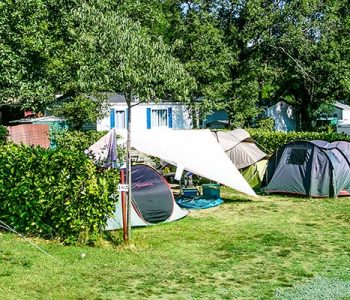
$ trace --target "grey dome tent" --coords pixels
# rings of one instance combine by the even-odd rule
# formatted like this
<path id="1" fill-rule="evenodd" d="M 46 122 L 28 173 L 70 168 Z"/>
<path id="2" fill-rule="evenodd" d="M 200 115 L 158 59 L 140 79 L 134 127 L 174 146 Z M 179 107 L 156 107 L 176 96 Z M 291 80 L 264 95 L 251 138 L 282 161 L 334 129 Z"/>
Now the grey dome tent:
<path id="1" fill-rule="evenodd" d="M 189 213 L 186 211 L 181 209 L 176 203 L 174 199 L 173 194 L 165 178 L 150 166 L 141 164 L 132 166 L 131 179 L 132 184 L 131 188 L 132 192 L 131 223 L 132 226 L 144 226 L 173 221 L 184 217 Z M 123 227 L 122 216 L 122 209 L 121 196 L 116 205 L 116 209 L 113 217 L 108 220 L 107 226 L 107 230 L 111 230 Z"/>
<path id="2" fill-rule="evenodd" d="M 329 143 L 325 141 L 296 141 L 287 144 L 276 151 L 269 161 L 262 184 L 262 189 L 267 193 L 281 193 L 296 194 L 314 197 L 335 197 L 339 195 L 350 195 L 350 164 L 349 162 L 350 144 L 346 142 L 339 142 Z"/>

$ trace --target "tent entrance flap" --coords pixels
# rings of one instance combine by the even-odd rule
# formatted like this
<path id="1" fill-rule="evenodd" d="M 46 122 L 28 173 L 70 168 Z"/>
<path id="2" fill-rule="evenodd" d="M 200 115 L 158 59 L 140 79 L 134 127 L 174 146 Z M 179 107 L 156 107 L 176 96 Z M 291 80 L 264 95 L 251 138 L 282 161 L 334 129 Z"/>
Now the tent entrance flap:
<path id="1" fill-rule="evenodd" d="M 132 189 L 133 205 L 138 209 L 135 211 L 139 212 L 141 218 L 142 218 L 148 223 L 158 223 L 166 221 L 171 216 L 173 208 L 173 196 L 167 184 L 163 179 L 161 175 L 149 167 L 144 165 L 136 165 L 132 167 Z"/>

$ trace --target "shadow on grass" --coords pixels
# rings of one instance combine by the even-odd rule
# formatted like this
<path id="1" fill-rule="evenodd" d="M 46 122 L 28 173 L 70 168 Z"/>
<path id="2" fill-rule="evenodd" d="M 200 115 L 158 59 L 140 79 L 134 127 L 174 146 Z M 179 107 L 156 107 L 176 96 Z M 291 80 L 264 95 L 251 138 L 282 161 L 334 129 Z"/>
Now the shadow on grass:
<path id="1" fill-rule="evenodd" d="M 248 198 L 241 197 L 233 198 L 222 197 L 221 199 L 225 202 L 223 203 L 250 203 L 257 202 L 257 200 L 253 200 Z"/>
<path id="2" fill-rule="evenodd" d="M 113 246 L 116 247 L 121 245 L 124 243 L 123 240 L 123 233 L 121 229 L 117 229 L 119 230 L 107 231 L 106 230 L 103 234 L 103 238 L 109 243 Z"/>
<path id="3" fill-rule="evenodd" d="M 318 201 L 327 200 L 330 198 L 314 198 L 302 195 L 280 194 L 263 194 L 263 197 L 266 199 L 278 201 L 300 202 L 307 202 Z"/>

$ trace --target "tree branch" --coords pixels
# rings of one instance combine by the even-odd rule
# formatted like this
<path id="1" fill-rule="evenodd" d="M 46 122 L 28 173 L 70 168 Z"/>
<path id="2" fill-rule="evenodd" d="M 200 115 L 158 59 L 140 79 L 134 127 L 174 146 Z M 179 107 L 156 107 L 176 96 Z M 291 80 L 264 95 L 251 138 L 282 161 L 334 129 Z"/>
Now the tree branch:
<path id="1" fill-rule="evenodd" d="M 307 72 L 303 66 L 299 63 L 297 59 L 296 59 L 283 48 L 284 47 L 279 46 L 269 45 L 273 48 L 278 49 L 280 50 L 290 58 L 297 66 L 305 76 L 306 78 L 310 78 L 312 81 L 316 81 L 316 80 L 312 75 Z"/>

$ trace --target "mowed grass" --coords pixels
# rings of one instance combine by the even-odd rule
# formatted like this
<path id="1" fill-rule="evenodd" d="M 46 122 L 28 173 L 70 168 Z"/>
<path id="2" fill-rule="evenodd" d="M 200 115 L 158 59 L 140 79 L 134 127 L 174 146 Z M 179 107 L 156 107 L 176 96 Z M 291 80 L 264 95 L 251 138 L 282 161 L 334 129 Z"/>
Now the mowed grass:
<path id="1" fill-rule="evenodd" d="M 38 239 L 31 239 L 51 254 L 54 258 L 44 254 L 20 238 L 10 233 L 0 232 L 0 299 L 264 299 L 283 298 L 294 299 L 293 291 L 299 287 L 307 286 L 308 282 L 323 282 L 325 277 L 328 283 L 338 282 L 347 288 L 350 280 L 350 198 L 326 199 L 311 199 L 274 196 L 263 196 L 253 202 L 233 193 L 225 188 L 222 193 L 226 203 L 218 207 L 200 211 L 192 211 L 188 217 L 176 222 L 133 230 L 133 243 L 127 246 L 114 246 L 106 242 L 97 247 L 67 246 Z M 350 296 L 338 289 L 342 300 Z"/>

